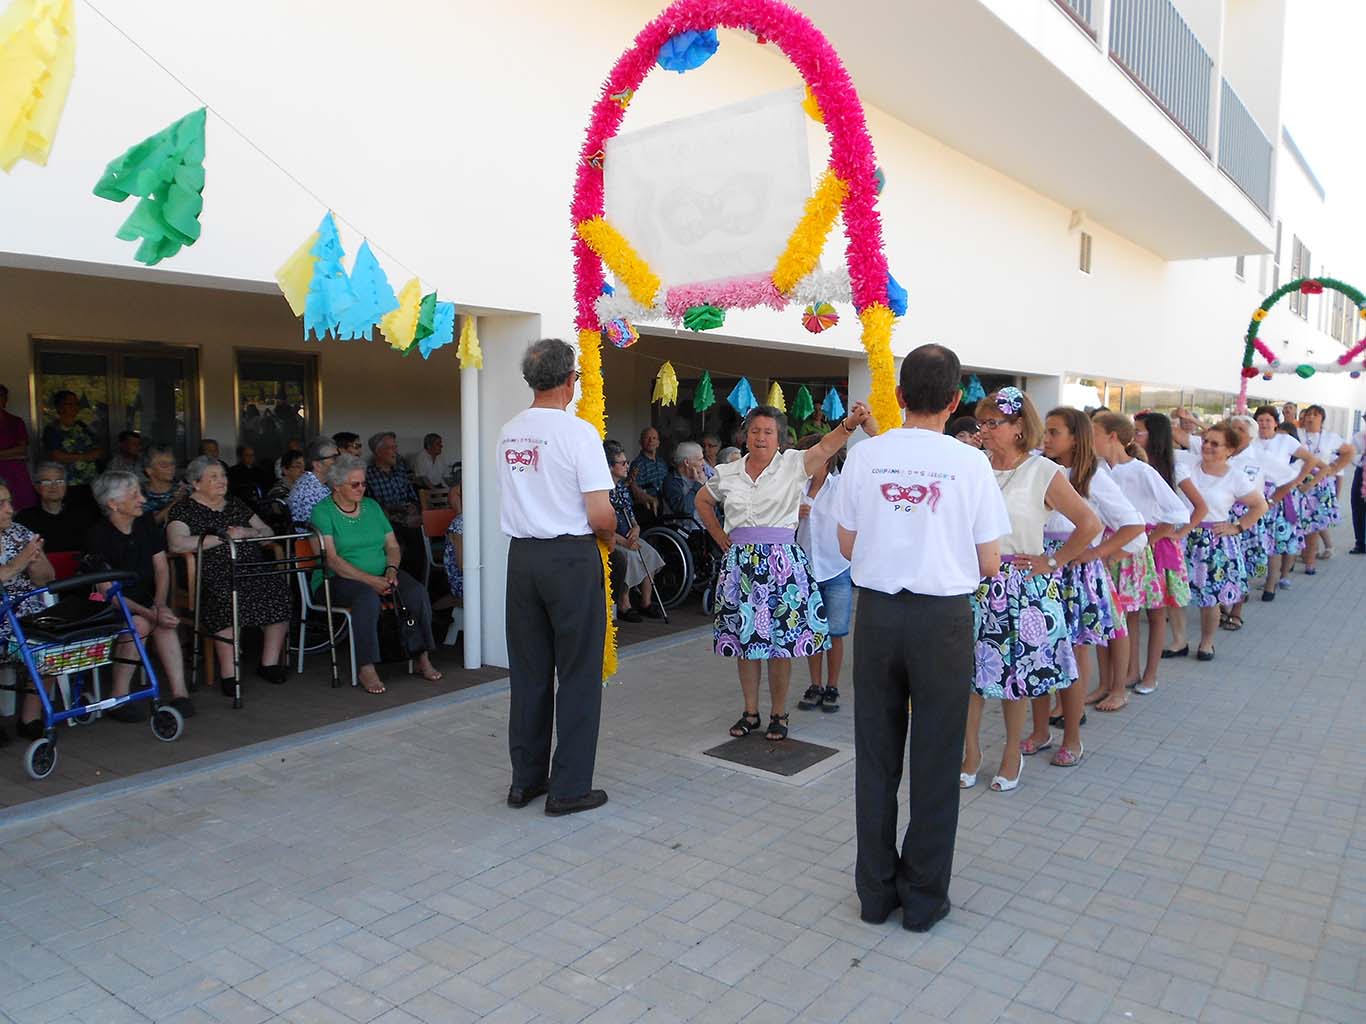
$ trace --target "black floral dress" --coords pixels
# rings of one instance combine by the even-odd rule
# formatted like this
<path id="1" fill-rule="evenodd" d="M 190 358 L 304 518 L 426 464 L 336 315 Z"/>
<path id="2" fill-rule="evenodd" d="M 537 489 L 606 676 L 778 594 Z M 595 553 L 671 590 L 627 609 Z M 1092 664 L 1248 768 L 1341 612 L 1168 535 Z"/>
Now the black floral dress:
<path id="1" fill-rule="evenodd" d="M 239 620 L 242 626 L 263 626 L 287 621 L 291 613 L 287 575 L 241 578 L 240 573 L 237 587 Z M 200 568 L 202 578 L 200 625 L 212 633 L 231 626 L 230 568 L 227 544 L 221 544 L 206 548 Z M 220 534 L 229 527 L 249 527 L 254 512 L 237 498 L 228 497 L 221 511 L 214 511 L 192 497 L 180 503 L 171 511 L 167 522 L 185 522 L 192 536 Z M 264 561 L 265 556 L 258 543 L 238 543 L 238 564 Z"/>
<path id="2" fill-rule="evenodd" d="M 26 571 L 0 584 L 11 600 L 16 602 L 14 612 L 19 617 L 42 610 L 44 603 L 41 597 L 20 600 L 24 594 L 37 588 Z M 14 523 L 0 534 L 0 564 L 6 564 L 18 556 L 36 534 L 18 523 Z M 0 662 L 8 660 L 7 647 L 13 636 L 8 617 L 0 613 Z"/>

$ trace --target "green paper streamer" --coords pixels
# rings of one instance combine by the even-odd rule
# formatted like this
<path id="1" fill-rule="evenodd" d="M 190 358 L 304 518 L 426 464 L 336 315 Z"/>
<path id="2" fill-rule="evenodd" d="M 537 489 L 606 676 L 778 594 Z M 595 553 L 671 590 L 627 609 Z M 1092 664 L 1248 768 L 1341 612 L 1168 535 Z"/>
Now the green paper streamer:
<path id="1" fill-rule="evenodd" d="M 198 109 L 127 150 L 123 155 L 109 163 L 93 190 L 95 195 L 118 203 L 134 195 L 141 199 L 115 236 L 123 241 L 143 239 L 133 258 L 149 266 L 176 254 L 184 246 L 193 244 L 201 234 L 199 219 L 203 204 L 206 109 Z"/>
<path id="2" fill-rule="evenodd" d="M 1295 374 L 1303 379 L 1308 379 L 1315 375 L 1316 370 L 1312 365 L 1302 364 L 1295 369 Z"/>
<path id="3" fill-rule="evenodd" d="M 422 297 L 419 309 L 419 313 L 414 340 L 414 344 L 432 336 L 435 328 L 435 315 L 437 299 L 437 292 L 432 292 Z"/>
<path id="4" fill-rule="evenodd" d="M 802 424 L 813 415 L 815 408 L 814 399 L 806 385 L 802 385 L 799 389 L 789 410 L 789 416 L 793 424 Z"/>
<path id="5" fill-rule="evenodd" d="M 693 401 L 693 409 L 698 412 L 705 412 L 713 406 L 716 400 L 712 383 L 709 372 L 704 370 L 703 374 L 694 392 Z"/>
<path id="6" fill-rule="evenodd" d="M 683 320 L 685 328 L 692 331 L 704 331 L 719 328 L 724 324 L 725 314 L 723 310 L 710 304 L 689 307 L 685 314 Z"/>

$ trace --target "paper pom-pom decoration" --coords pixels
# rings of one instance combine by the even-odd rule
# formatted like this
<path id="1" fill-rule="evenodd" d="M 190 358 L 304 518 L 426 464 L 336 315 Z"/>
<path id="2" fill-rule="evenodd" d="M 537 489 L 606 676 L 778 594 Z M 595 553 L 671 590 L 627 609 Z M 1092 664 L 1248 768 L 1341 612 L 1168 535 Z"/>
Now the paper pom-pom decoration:
<path id="1" fill-rule="evenodd" d="M 889 272 L 887 286 L 888 306 L 896 317 L 905 317 L 908 306 L 908 293 Z"/>
<path id="2" fill-rule="evenodd" d="M 601 288 L 601 294 L 605 296 L 614 296 L 616 293 L 615 287 L 610 283 L 604 281 Z"/>
<path id="3" fill-rule="evenodd" d="M 629 348 L 639 340 L 639 333 L 631 322 L 623 318 L 618 318 L 609 322 L 603 330 L 603 337 L 615 347 L 622 349 Z"/>
<path id="4" fill-rule="evenodd" d="M 791 420 L 795 423 L 801 423 L 811 418 L 815 410 L 814 398 L 806 385 L 800 385 L 789 412 Z"/>
<path id="5" fill-rule="evenodd" d="M 1361 371 L 1354 371 L 1349 371 L 1349 378 L 1354 380 L 1361 378 Z"/>
<path id="6" fill-rule="evenodd" d="M 1241 373 L 1242 377 L 1250 379 L 1258 376 L 1258 370 L 1253 367 L 1247 367 L 1242 369 Z"/>
<path id="7" fill-rule="evenodd" d="M 693 402 L 693 409 L 697 412 L 705 412 L 715 405 L 716 401 L 712 382 L 708 371 L 704 371 L 694 391 Z"/>
<path id="8" fill-rule="evenodd" d="M 880 195 L 884 191 L 887 180 L 886 174 L 881 167 L 876 167 L 874 176 L 876 187 L 876 194 Z"/>
<path id="9" fill-rule="evenodd" d="M 657 374 L 651 401 L 659 403 L 663 406 L 676 405 L 678 400 L 679 384 L 676 372 L 672 366 L 671 362 L 666 361 L 661 367 Z"/>
<path id="10" fill-rule="evenodd" d="M 1264 373 L 1261 378 L 1265 381 L 1272 381 L 1274 376 L 1270 373 Z"/>
<path id="11" fill-rule="evenodd" d="M 719 46 L 718 32 L 714 29 L 709 29 L 702 31 L 686 31 L 673 36 L 662 45 L 659 51 L 657 61 L 660 67 L 667 70 L 683 73 L 700 67 L 715 54 Z"/>
<path id="12" fill-rule="evenodd" d="M 1366 320 L 1366 307 L 1360 308 L 1358 314 L 1361 319 Z"/>
<path id="13" fill-rule="evenodd" d="M 1322 294 L 1324 289 L 1322 283 L 1315 279 L 1306 279 L 1301 283 L 1300 290 L 1302 294 L 1311 295 Z"/>
<path id="14" fill-rule="evenodd" d="M 357 253 L 350 276 L 350 288 L 355 301 L 341 316 L 338 328 L 338 337 L 344 340 L 366 339 L 370 340 L 372 329 L 383 316 L 397 308 L 398 300 L 382 269 L 373 254 L 367 241 L 363 241 Z"/>
<path id="15" fill-rule="evenodd" d="M 1252 319 L 1257 322 L 1265 320 L 1268 315 L 1268 310 L 1263 308 L 1257 308 L 1252 315 Z"/>
<path id="16" fill-rule="evenodd" d="M 143 239 L 133 258 L 149 267 L 179 252 L 183 246 L 194 244 L 202 230 L 198 219 L 203 207 L 206 109 L 202 108 L 183 117 L 160 132 L 143 140 L 109 163 L 93 190 L 95 195 L 118 203 L 133 195 L 142 198 L 115 236 L 126 241 Z"/>
<path id="17" fill-rule="evenodd" d="M 46 165 L 74 73 L 74 0 L 14 0 L 0 17 L 0 168 L 8 172 L 22 158 L 40 166 Z"/>
<path id="18" fill-rule="evenodd" d="M 728 404 L 741 416 L 745 416 L 759 404 L 755 397 L 751 386 L 747 378 L 742 377 L 727 397 Z"/>
<path id="19" fill-rule="evenodd" d="M 382 317 L 380 324 L 381 330 L 390 344 L 395 349 L 406 352 L 414 342 L 422 297 L 420 279 L 412 278 L 401 290 L 398 296 L 399 307 Z"/>
<path id="20" fill-rule="evenodd" d="M 821 302 L 806 306 L 803 315 L 803 325 L 808 332 L 818 334 L 836 325 L 839 321 L 838 313 L 832 305 L 826 302 Z"/>
<path id="21" fill-rule="evenodd" d="M 832 424 L 844 418 L 846 411 L 843 403 L 837 390 L 832 387 L 828 391 L 821 407 L 827 422 Z"/>
<path id="22" fill-rule="evenodd" d="M 787 411 L 785 397 L 779 382 L 774 381 L 771 386 L 769 393 L 767 397 L 766 404 L 775 408 L 783 412 Z"/>
<path id="23" fill-rule="evenodd" d="M 457 356 L 461 369 L 483 369 L 483 355 L 477 334 L 476 317 L 467 313 L 463 318 L 460 335 L 457 347 Z"/>
<path id="24" fill-rule="evenodd" d="M 811 119 L 818 123 L 824 123 L 824 115 L 816 98 L 809 85 L 805 89 L 805 97 L 802 105 L 804 110 Z"/>
<path id="25" fill-rule="evenodd" d="M 1308 379 L 1315 375 L 1316 371 L 1314 367 L 1308 364 L 1300 364 L 1295 371 L 1296 375 L 1304 379 Z"/>
<path id="26" fill-rule="evenodd" d="M 723 326 L 725 319 L 725 311 L 713 305 L 706 304 L 689 308 L 684 315 L 683 321 L 685 328 L 691 331 L 703 331 L 715 329 Z"/>

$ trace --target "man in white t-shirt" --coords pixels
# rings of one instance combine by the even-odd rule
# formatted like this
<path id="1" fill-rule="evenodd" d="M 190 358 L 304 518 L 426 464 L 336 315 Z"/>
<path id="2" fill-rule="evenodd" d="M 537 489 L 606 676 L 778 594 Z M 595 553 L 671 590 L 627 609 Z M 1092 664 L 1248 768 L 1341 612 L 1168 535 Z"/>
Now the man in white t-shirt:
<path id="1" fill-rule="evenodd" d="M 607 793 L 592 786 L 600 717 L 606 601 L 601 557 L 595 537 L 610 539 L 617 521 L 608 496 L 613 484 L 593 426 L 567 412 L 578 379 L 573 348 L 556 338 L 532 343 L 522 360 L 522 374 L 536 395 L 531 407 L 505 424 L 498 438 L 496 463 L 501 499 L 501 527 L 510 538 L 506 591 L 506 618 L 511 696 L 509 740 L 513 777 L 506 802 L 519 809 L 546 792 L 545 814 L 555 816 L 593 809 L 607 802 Z M 552 761 L 551 746 L 554 734 L 559 736 Z"/>
<path id="2" fill-rule="evenodd" d="M 1352 443 L 1355 454 L 1353 459 L 1355 467 L 1351 482 L 1349 498 L 1352 518 L 1355 544 L 1350 553 L 1356 555 L 1366 554 L 1366 483 L 1363 479 L 1363 465 L 1366 461 L 1366 429 L 1362 429 L 1353 436 Z"/>
<path id="3" fill-rule="evenodd" d="M 970 596 L 981 580 L 1000 571 L 1000 539 L 1012 531 L 1007 509 L 989 463 L 981 453 L 942 431 L 960 401 L 960 362 L 951 349 L 929 344 L 910 352 L 901 366 L 898 399 L 905 411 L 904 423 L 850 449 L 834 508 L 842 552 L 851 561 L 853 582 L 860 590 L 854 643 L 857 857 L 854 877 L 863 920 L 880 924 L 899 906 L 905 929 L 924 932 L 946 915 L 959 805 L 959 775 L 974 662 L 974 622 Z M 898 794 L 906 752 L 909 698 L 911 705 L 909 822 L 901 849 L 896 848 Z"/>
<path id="4" fill-rule="evenodd" d="M 416 455 L 412 464 L 413 475 L 418 487 L 435 488 L 445 487 L 451 469 L 451 460 L 444 455 L 444 441 L 441 435 L 434 433 L 427 433 L 423 441 L 423 450 Z"/>

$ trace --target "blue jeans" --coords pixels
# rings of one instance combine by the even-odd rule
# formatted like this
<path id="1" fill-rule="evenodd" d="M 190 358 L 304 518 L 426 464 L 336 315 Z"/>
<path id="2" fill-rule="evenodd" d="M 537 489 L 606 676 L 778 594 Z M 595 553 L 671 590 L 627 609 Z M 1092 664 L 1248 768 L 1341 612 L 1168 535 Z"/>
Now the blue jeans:
<path id="1" fill-rule="evenodd" d="M 817 585 L 824 601 L 830 638 L 846 637 L 850 631 L 852 603 L 852 583 L 850 569 L 829 580 L 818 581 Z"/>

